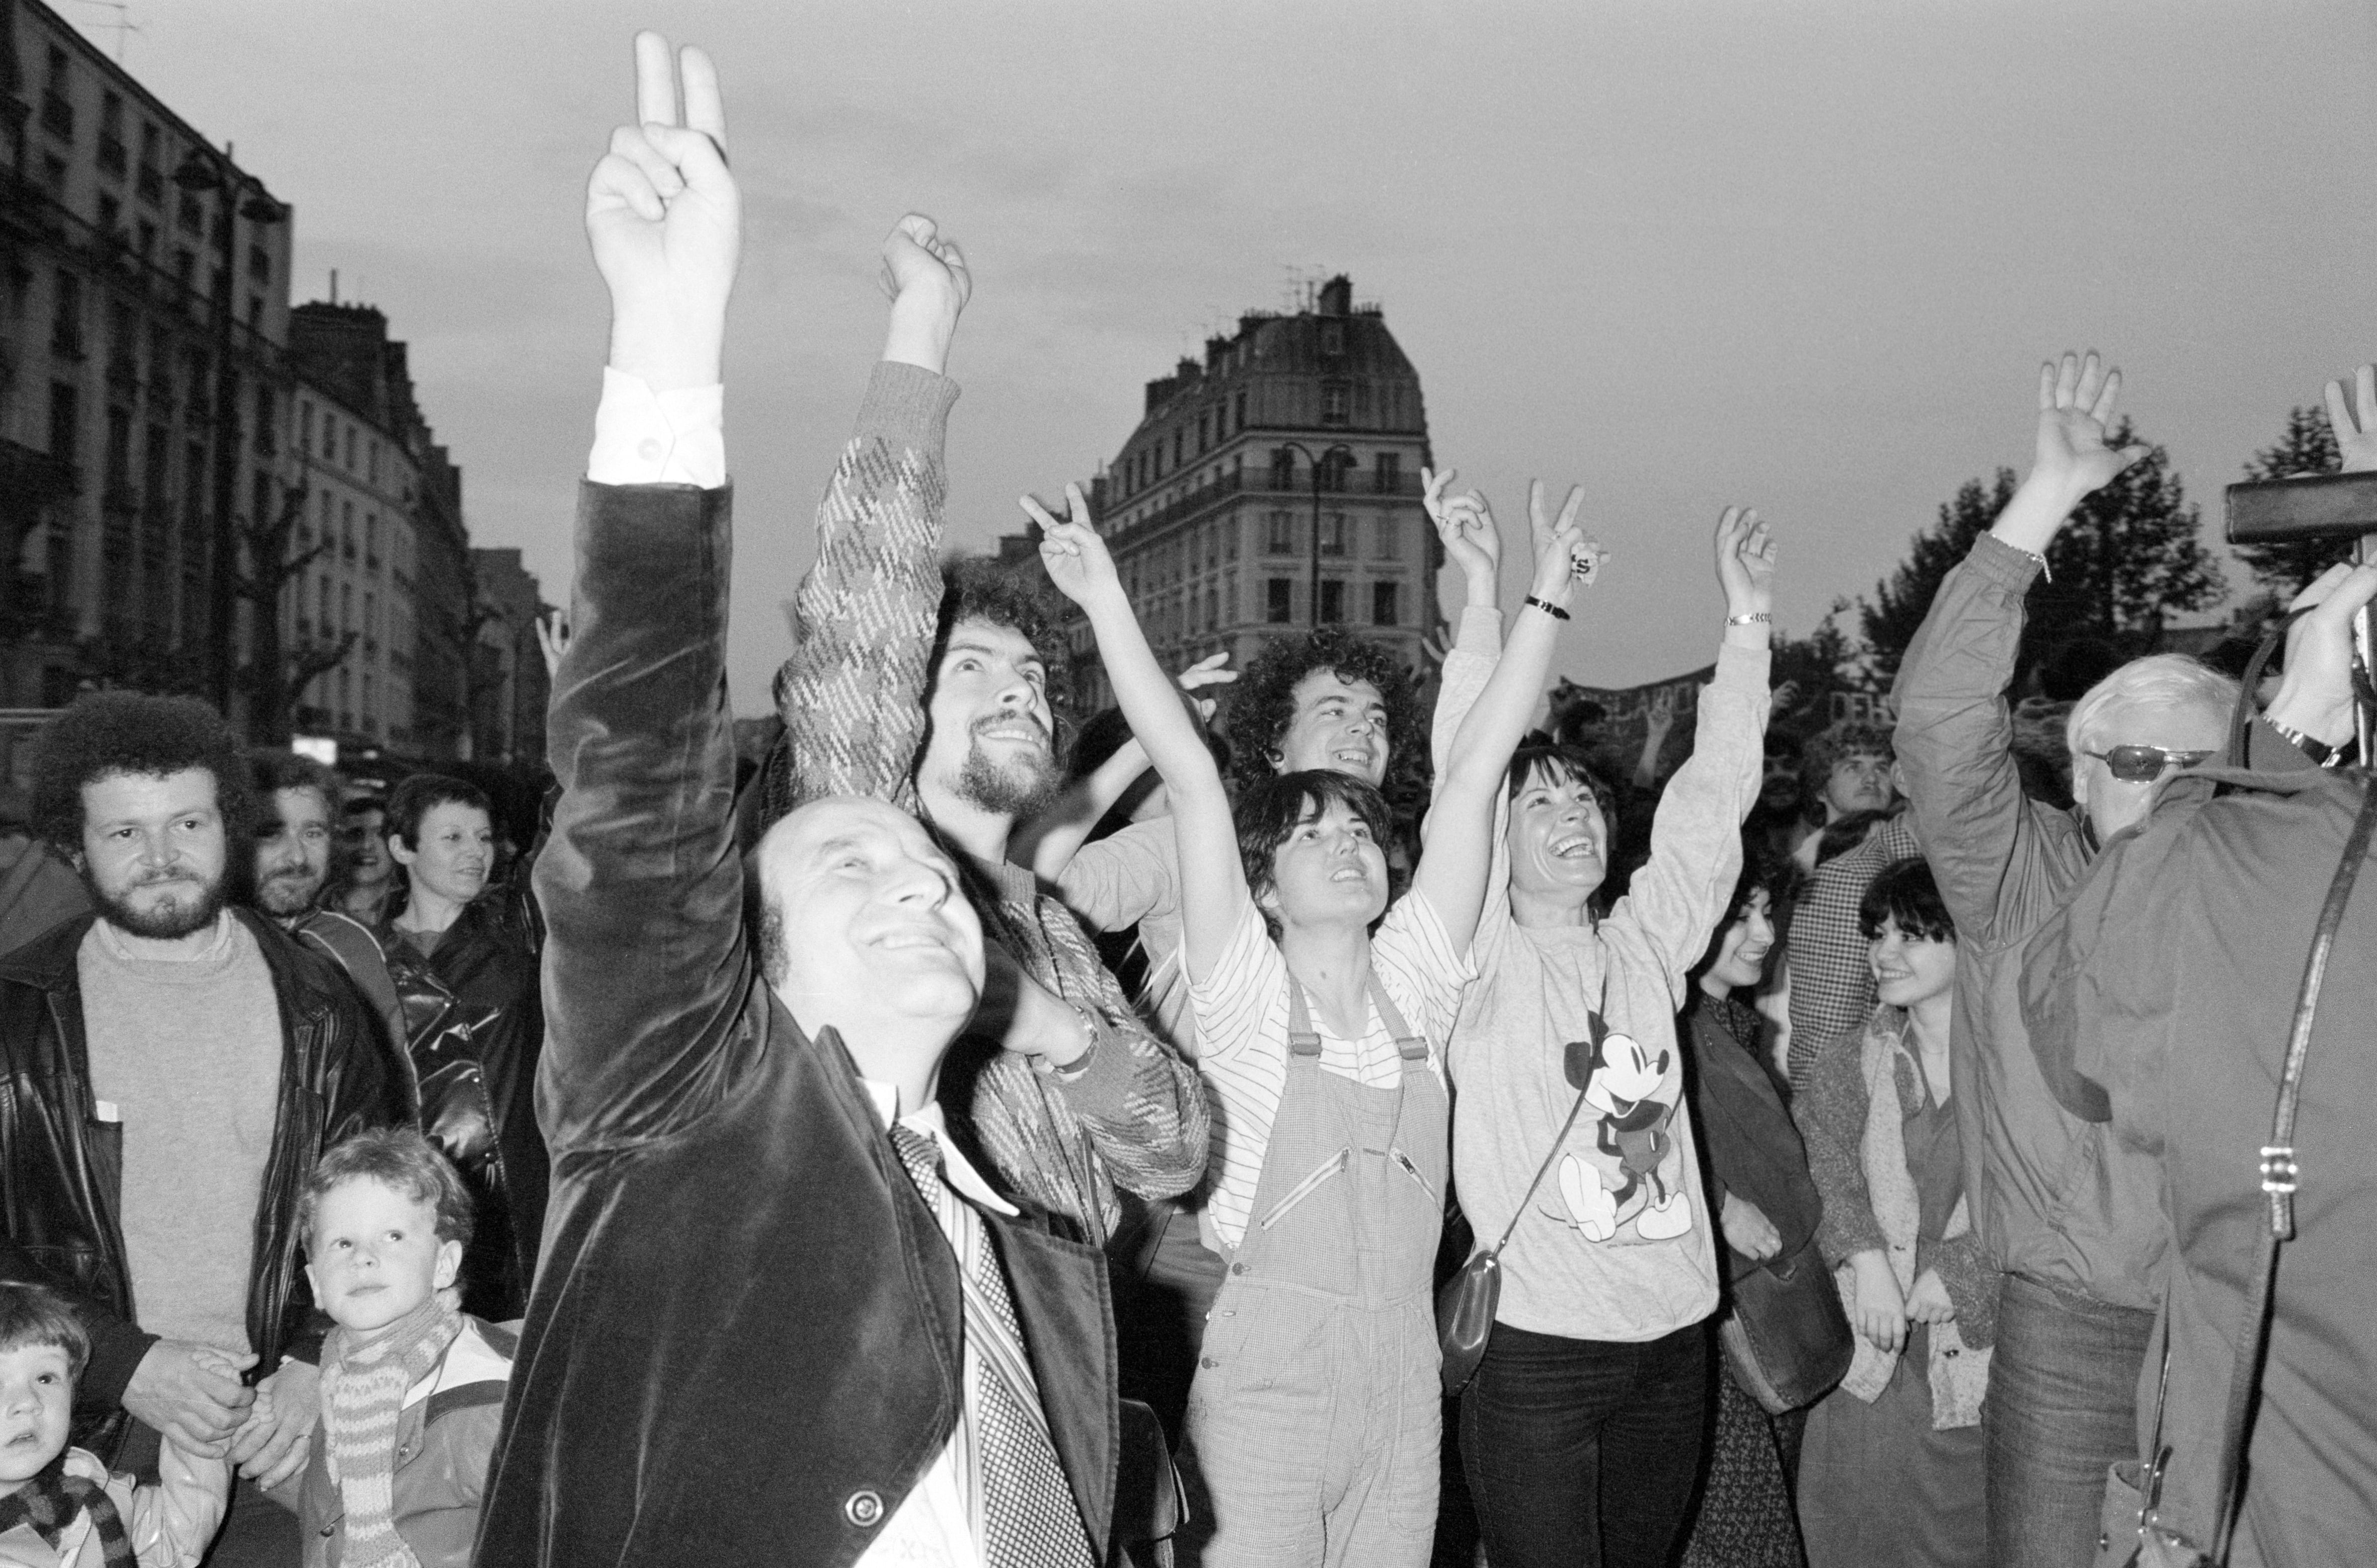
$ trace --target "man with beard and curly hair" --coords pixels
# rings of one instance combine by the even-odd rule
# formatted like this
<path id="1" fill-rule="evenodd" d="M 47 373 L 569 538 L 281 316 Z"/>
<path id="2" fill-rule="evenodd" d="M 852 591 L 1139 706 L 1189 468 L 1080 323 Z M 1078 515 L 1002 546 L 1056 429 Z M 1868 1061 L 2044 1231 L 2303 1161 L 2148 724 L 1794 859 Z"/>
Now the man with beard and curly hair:
<path id="1" fill-rule="evenodd" d="M 941 544 L 946 418 L 959 388 L 943 374 L 950 338 L 973 284 L 962 255 L 924 216 L 908 216 L 885 241 L 882 280 L 894 303 L 884 356 L 818 514 L 818 555 L 794 598 L 803 641 L 775 679 L 786 734 L 766 780 L 768 817 L 827 795 L 870 795 L 915 813 L 952 853 L 985 932 L 988 970 L 980 1011 L 944 1060 L 938 1093 L 956 1130 L 1021 1197 L 1077 1221 L 1090 1239 L 1105 1241 L 1122 1214 L 1118 1192 L 1156 1199 L 1186 1191 L 1204 1173 L 1209 1116 L 1196 1070 L 1142 1024 L 1074 918 L 1008 854 L 1010 836 L 1058 779 L 1055 689 L 1061 689 L 1063 641 L 1036 582 L 985 560 L 936 561 Z"/>
<path id="2" fill-rule="evenodd" d="M 34 826 L 86 879 L 99 909 L 59 924 L 0 961 L 0 1064 L 15 1089 L 0 1105 L 0 1142 L 10 1150 L 0 1276 L 49 1285 L 72 1301 L 91 1336 L 91 1358 L 78 1391 L 78 1439 L 122 1470 L 153 1467 L 161 1431 L 197 1452 L 230 1457 L 245 1477 L 214 1562 L 294 1560 L 293 1525 L 260 1491 L 302 1468 L 318 1405 L 314 1362 L 321 1344 L 292 1227 L 300 1182 L 322 1149 L 361 1128 L 401 1122 L 405 1107 L 366 1004 L 333 965 L 252 910 L 226 906 L 226 872 L 250 849 L 259 806 L 236 736 L 213 710 L 193 700 L 114 692 L 85 695 L 41 733 L 32 751 Z"/>

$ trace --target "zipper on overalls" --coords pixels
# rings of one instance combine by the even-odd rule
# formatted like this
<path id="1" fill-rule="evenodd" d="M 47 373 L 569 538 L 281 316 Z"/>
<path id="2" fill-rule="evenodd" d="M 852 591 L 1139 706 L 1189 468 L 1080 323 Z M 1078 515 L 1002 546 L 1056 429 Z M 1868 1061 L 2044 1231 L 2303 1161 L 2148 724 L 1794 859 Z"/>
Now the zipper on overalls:
<path id="1" fill-rule="evenodd" d="M 1427 1180 L 1410 1158 L 1398 1147 L 1391 1151 L 1392 1161 L 1419 1185 L 1433 1203 L 1437 1196 Z"/>
<path id="2" fill-rule="evenodd" d="M 1270 1229 L 1293 1207 L 1326 1181 L 1344 1171 L 1350 1162 L 1351 1149 L 1342 1146 L 1334 1156 L 1315 1169 L 1294 1188 L 1272 1206 L 1260 1222 L 1260 1229 Z"/>

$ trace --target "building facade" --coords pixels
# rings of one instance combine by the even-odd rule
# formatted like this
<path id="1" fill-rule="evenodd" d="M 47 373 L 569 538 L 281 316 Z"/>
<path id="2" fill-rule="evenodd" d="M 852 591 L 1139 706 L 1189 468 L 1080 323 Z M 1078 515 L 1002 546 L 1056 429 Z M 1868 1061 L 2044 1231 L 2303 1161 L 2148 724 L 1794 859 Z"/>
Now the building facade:
<path id="1" fill-rule="evenodd" d="M 1430 461 L 1420 379 L 1374 305 L 1354 303 L 1350 280 L 1341 274 L 1321 286 L 1297 313 L 1247 312 L 1232 335 L 1208 339 L 1203 360 L 1181 359 L 1173 374 L 1146 384 L 1143 419 L 1090 489 L 1093 512 L 1156 655 L 1173 669 L 1224 650 L 1240 666 L 1270 638 L 1337 624 L 1380 641 L 1423 675 L 1422 641 L 1439 621 L 1435 585 L 1439 552 L 1421 504 L 1420 469 Z M 1081 713 L 1110 704 L 1112 697 L 1085 622 L 1074 618 L 1074 701 Z"/>
<path id="2" fill-rule="evenodd" d="M 237 571 L 238 540 L 280 504 L 292 377 L 285 358 L 292 211 L 39 0 L 0 0 L 0 707 L 60 707 L 84 683 L 120 683 L 230 696 L 235 716 L 245 706 L 238 668 L 245 631 Z"/>
<path id="3" fill-rule="evenodd" d="M 484 762 L 540 766 L 545 760 L 544 722 L 551 687 L 536 627 L 555 608 L 543 602 L 538 579 L 525 568 L 518 548 L 473 548 L 470 555 L 478 600 L 477 644 L 472 650 L 471 706 L 472 757 Z"/>
<path id="4" fill-rule="evenodd" d="M 378 746 L 404 754 L 416 751 L 412 678 L 417 656 L 415 588 L 418 554 L 414 520 L 424 485 L 409 433 L 421 422 L 400 345 L 388 342 L 385 317 L 370 307 L 309 302 L 293 311 L 292 356 L 297 374 L 293 483 L 304 492 L 291 558 L 305 561 L 281 597 L 280 609 L 293 678 L 305 679 L 293 719 L 299 731 L 337 740 L 342 750 Z"/>

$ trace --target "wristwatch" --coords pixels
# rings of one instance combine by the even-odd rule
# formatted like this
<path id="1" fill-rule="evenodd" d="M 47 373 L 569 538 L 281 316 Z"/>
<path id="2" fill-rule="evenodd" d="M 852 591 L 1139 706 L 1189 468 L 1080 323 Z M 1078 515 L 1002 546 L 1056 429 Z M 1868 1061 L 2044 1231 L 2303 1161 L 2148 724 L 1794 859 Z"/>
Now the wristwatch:
<path id="1" fill-rule="evenodd" d="M 2318 767 L 2332 768 L 2340 766 L 2345 759 L 2346 747 L 2331 745 L 2295 729 L 2265 718 L 2271 729 L 2299 751 Z"/>

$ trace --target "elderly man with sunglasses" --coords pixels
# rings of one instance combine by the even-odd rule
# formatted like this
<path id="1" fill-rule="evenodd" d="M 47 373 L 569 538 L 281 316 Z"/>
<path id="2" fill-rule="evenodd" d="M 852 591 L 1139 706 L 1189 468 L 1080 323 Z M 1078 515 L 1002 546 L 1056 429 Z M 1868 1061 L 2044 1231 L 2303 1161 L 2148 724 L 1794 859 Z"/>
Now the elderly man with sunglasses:
<path id="1" fill-rule="evenodd" d="M 2013 676 L 2026 593 L 2072 510 L 2144 453 L 2106 445 L 2120 376 L 2090 354 L 2041 367 L 2035 467 L 1994 525 L 1944 582 L 1901 668 L 1895 739 L 1915 829 L 1955 921 L 1961 945 L 1951 1064 L 1975 1228 L 2003 1279 L 1984 1427 L 1989 1562 L 1996 1568 L 2066 1568 L 2094 1555 L 2107 1466 L 2133 1455 L 2136 1384 L 2161 1295 L 2166 1242 L 2154 1162 L 2059 1104 L 2041 1063 L 2069 1061 L 2068 1043 L 2030 1038 L 2020 1007 L 2024 946 L 2073 897 L 2104 843 L 2142 822 L 2160 779 L 2218 753 L 2238 690 L 2234 683 L 2190 659 L 2160 655 L 2124 665 L 2082 697 L 2068 725 L 2075 807 L 2062 812 L 2024 796 L 2005 689 Z"/>

